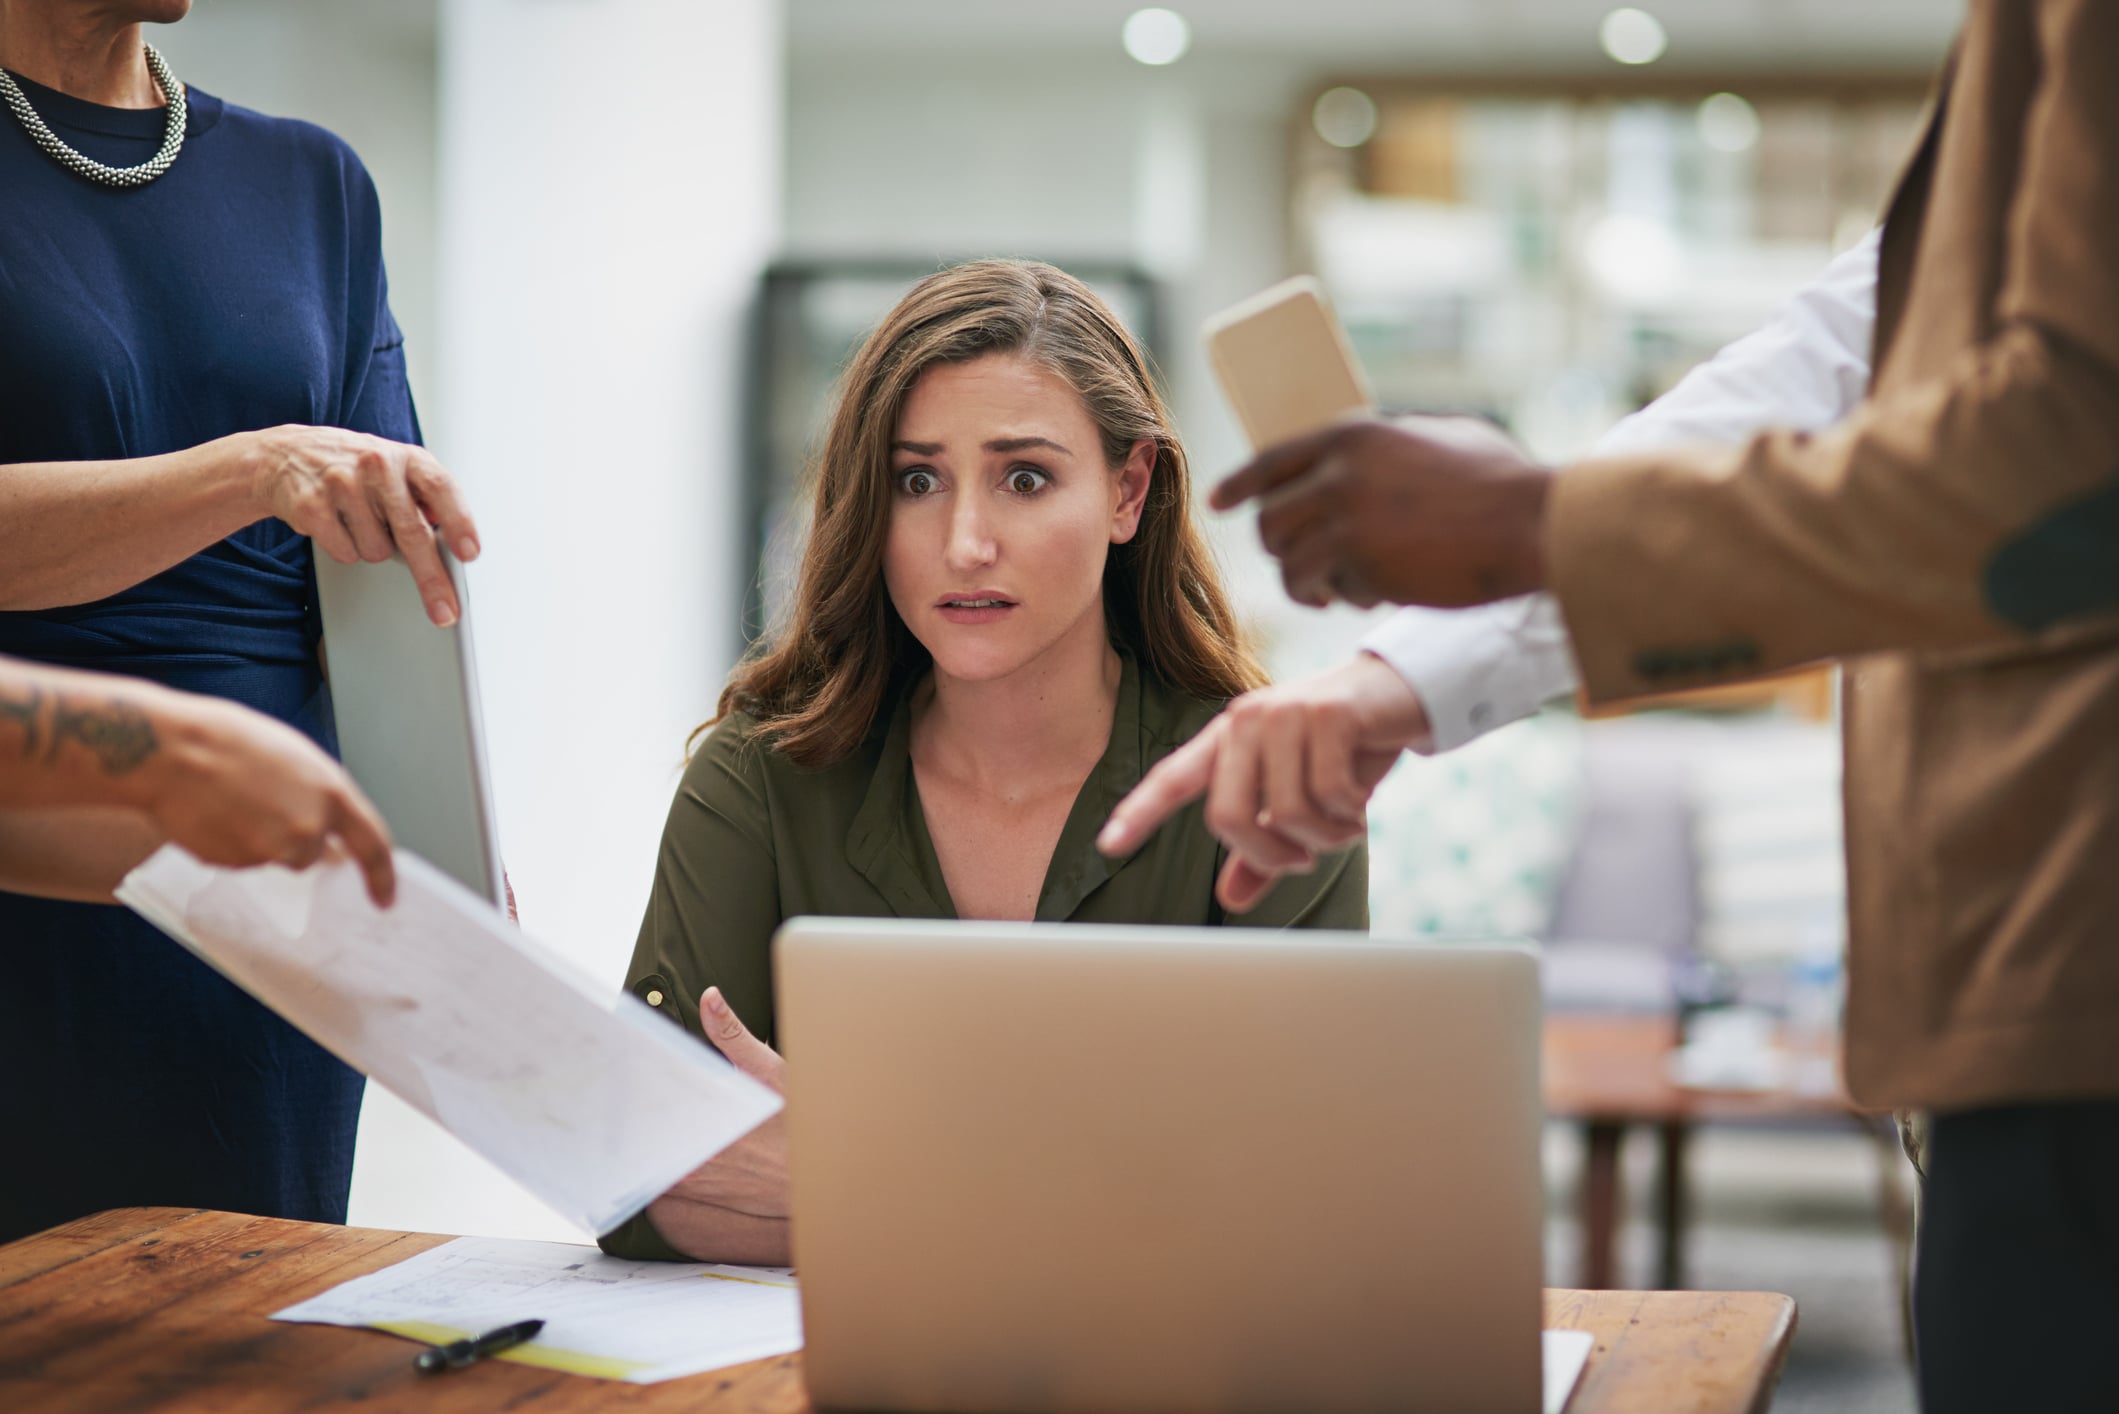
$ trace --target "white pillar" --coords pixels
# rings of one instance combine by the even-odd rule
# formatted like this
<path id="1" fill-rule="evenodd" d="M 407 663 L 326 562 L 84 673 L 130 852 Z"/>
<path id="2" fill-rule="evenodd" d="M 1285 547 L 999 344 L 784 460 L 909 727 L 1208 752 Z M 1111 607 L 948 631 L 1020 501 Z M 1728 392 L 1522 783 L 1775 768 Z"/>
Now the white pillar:
<path id="1" fill-rule="evenodd" d="M 741 590 L 740 431 L 748 309 L 779 228 L 784 48 L 779 0 L 441 1 L 437 399 L 427 412 L 431 442 L 470 491 L 485 547 L 470 582 L 502 845 L 527 929 L 569 953 L 604 983 L 620 985 L 689 729 L 705 718 L 736 652 Z M 556 1221 L 468 1154 L 385 1097 L 367 1109 L 354 1220 L 459 1232 L 554 1232 Z"/>

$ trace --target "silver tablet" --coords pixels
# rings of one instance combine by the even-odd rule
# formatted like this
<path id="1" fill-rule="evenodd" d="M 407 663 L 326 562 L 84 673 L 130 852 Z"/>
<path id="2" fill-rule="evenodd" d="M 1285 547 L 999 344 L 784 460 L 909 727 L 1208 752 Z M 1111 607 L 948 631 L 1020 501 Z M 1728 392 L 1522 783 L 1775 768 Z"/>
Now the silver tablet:
<path id="1" fill-rule="evenodd" d="M 340 564 L 319 553 L 316 564 L 326 660 L 343 762 L 378 808 L 400 845 L 418 854 L 477 894 L 504 909 L 505 889 L 483 739 L 470 606 L 461 567 L 445 549 L 441 552 L 464 612 L 454 628 L 440 630 L 429 620 L 416 583 L 403 562 Z"/>

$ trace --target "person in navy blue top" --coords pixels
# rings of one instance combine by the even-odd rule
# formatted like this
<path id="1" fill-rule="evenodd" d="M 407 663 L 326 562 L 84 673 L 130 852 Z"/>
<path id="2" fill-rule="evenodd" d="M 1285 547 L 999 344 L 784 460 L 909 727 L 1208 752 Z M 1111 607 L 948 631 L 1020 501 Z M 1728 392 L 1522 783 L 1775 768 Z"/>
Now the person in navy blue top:
<path id="1" fill-rule="evenodd" d="M 342 561 L 405 555 L 438 625 L 459 613 L 434 547 L 437 533 L 465 560 L 477 555 L 476 529 L 443 469 L 421 448 L 399 331 L 388 308 L 376 192 L 353 151 L 316 126 L 262 116 L 184 86 L 145 44 L 141 23 L 181 19 L 190 0 L 16 0 L 0 8 L 0 472 L 0 652 L 66 667 L 124 673 L 249 705 L 336 751 L 313 586 L 312 541 Z M 138 917 L 109 903 L 111 886 L 161 839 L 146 814 L 0 816 L 0 829 L 35 830 L 47 866 L 0 887 L 0 1135 L 0 1242 L 106 1207 L 138 1204 L 200 1206 L 311 1220 L 344 1221 L 362 1079 Z"/>

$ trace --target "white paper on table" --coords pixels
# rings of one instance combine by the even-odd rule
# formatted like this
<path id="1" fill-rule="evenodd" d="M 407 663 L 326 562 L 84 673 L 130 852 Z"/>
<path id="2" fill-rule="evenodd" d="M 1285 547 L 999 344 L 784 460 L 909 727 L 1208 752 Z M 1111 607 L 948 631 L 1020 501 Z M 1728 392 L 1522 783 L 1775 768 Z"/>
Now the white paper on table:
<path id="1" fill-rule="evenodd" d="M 1588 1331 L 1549 1329 L 1542 1332 L 1543 1387 L 1542 1414 L 1562 1414 L 1586 1364 L 1594 1345 L 1594 1335 Z"/>
<path id="2" fill-rule="evenodd" d="M 782 1107 L 780 1098 L 619 988 L 603 986 L 507 921 L 497 910 L 416 856 L 397 850 L 397 902 L 378 911 L 350 861 L 325 862 L 298 873 L 274 866 L 236 871 L 207 866 L 176 846 L 166 846 L 125 877 L 117 896 L 348 1064 L 372 1077 L 455 1135 L 562 1215 L 596 1232 L 605 1232 Z"/>
<path id="3" fill-rule="evenodd" d="M 542 1319 L 546 1324 L 535 1339 L 493 1358 L 636 1383 L 650 1383 L 795 1351 L 802 1346 L 799 1292 L 792 1273 L 784 1269 L 626 1261 L 574 1244 L 462 1237 L 274 1314 L 274 1320 L 372 1327 L 436 1344 L 471 1337 L 523 1320 Z"/>
<path id="4" fill-rule="evenodd" d="M 495 1357 L 553 1369 L 647 1384 L 792 1352 L 803 1346 L 798 1285 L 789 1269 L 626 1261 L 574 1244 L 462 1237 L 273 1314 L 275 1320 L 376 1328 L 435 1344 L 464 1339 L 530 1318 L 547 1323 L 534 1340 Z M 1543 1414 L 1562 1414 L 1594 1346 L 1592 1333 L 1573 1330 L 1542 1331 Z"/>

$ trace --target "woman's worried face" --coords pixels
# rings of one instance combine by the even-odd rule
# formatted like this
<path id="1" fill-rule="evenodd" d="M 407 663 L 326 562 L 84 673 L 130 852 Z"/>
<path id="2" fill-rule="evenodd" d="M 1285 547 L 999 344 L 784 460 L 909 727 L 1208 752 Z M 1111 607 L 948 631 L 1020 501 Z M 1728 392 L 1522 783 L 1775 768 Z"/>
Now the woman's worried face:
<path id="1" fill-rule="evenodd" d="M 891 515 L 884 555 L 885 584 L 901 619 L 932 655 L 938 673 L 970 682 L 1001 679 L 1034 661 L 1074 633 L 1104 633 L 1102 585 L 1109 547 L 1134 536 L 1151 476 L 1155 444 L 1138 442 L 1120 468 L 1105 463 L 1099 430 L 1082 399 L 1066 380 L 1033 360 L 1006 353 L 930 368 L 914 383 L 893 437 Z"/>

